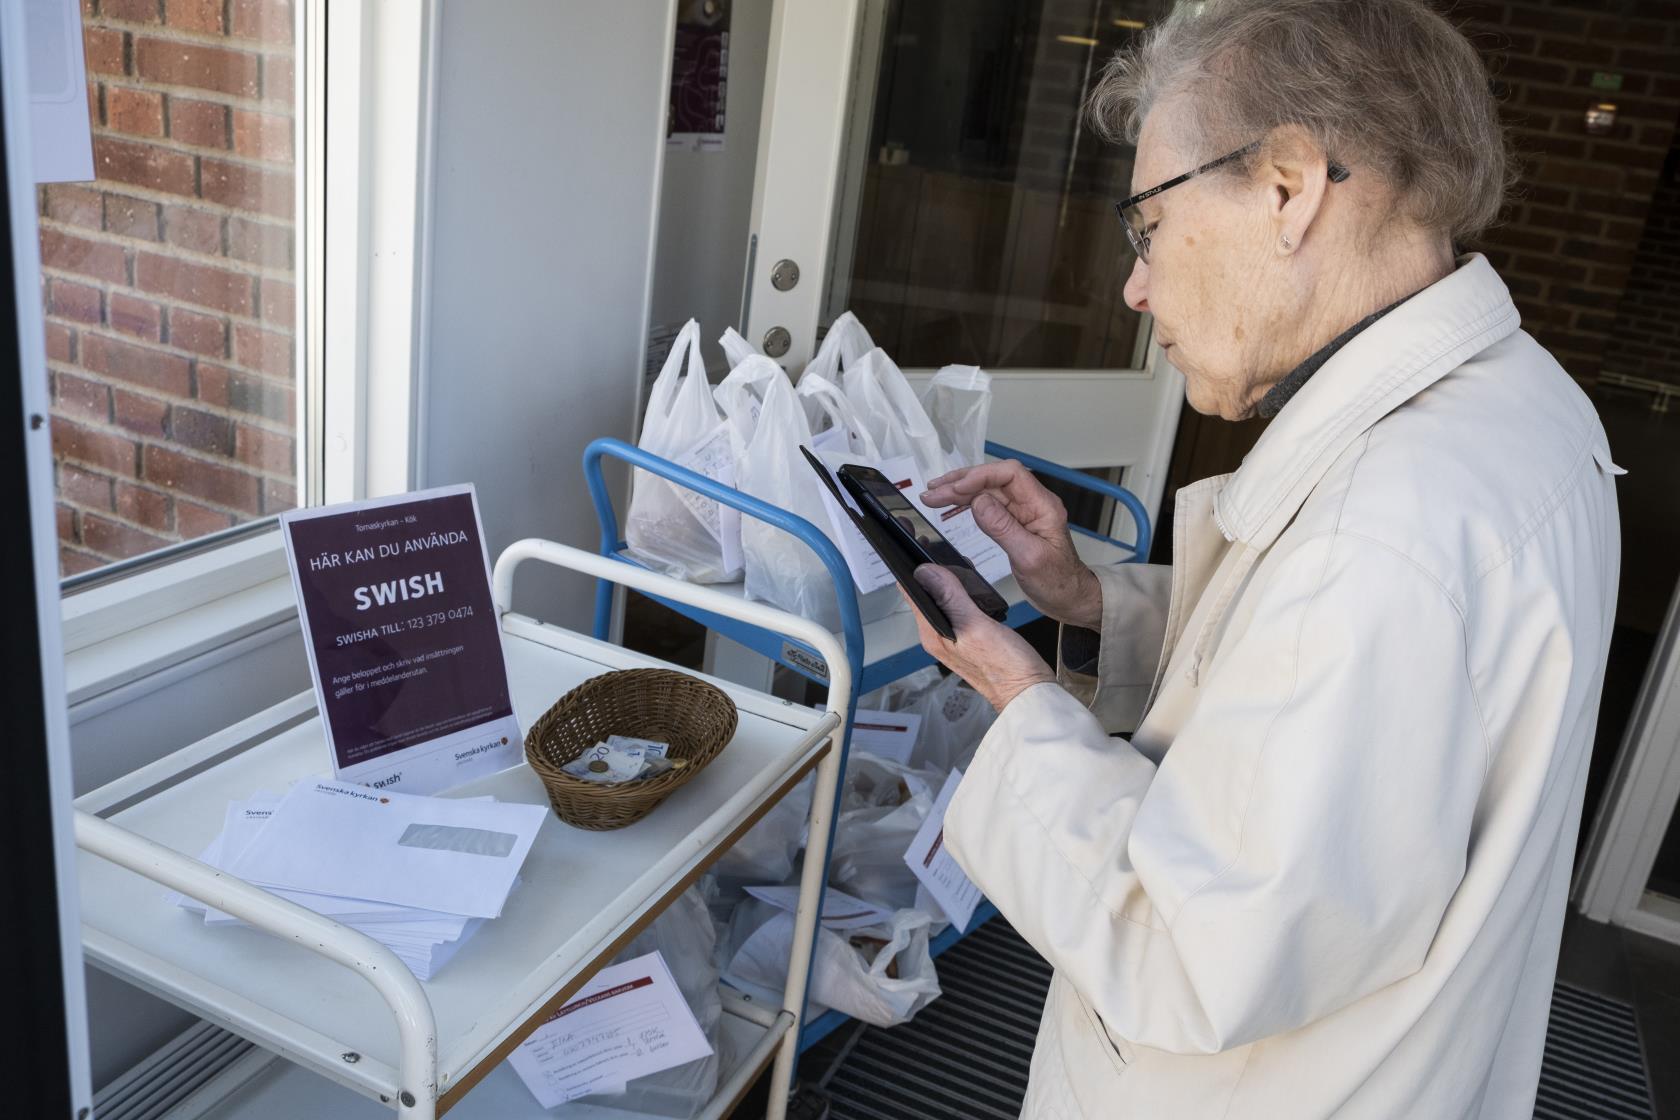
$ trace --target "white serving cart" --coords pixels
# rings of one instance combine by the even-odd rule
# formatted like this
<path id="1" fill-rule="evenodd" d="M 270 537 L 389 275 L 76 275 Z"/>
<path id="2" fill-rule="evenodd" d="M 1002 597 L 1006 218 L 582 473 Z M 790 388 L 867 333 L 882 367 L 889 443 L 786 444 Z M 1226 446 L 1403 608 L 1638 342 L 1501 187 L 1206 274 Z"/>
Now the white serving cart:
<path id="1" fill-rule="evenodd" d="M 397 1116 L 425 1120 L 444 1114 L 512 1120 L 547 1116 L 503 1060 L 548 1015 L 566 1001 L 808 773 L 817 774 L 808 832 L 815 857 L 805 861 L 787 989 L 778 1008 L 725 993 L 726 1065 L 704 1117 L 727 1116 L 761 1073 L 774 1062 L 769 1117 L 783 1116 L 795 1059 L 851 685 L 844 648 L 832 633 L 795 616 L 552 542 L 526 539 L 509 547 L 496 562 L 493 583 L 517 717 L 526 729 L 560 696 L 595 674 L 660 662 L 510 611 L 515 570 L 531 559 L 571 569 L 784 635 L 818 650 L 832 668 L 824 712 L 717 680 L 741 713 L 736 737 L 712 764 L 637 825 L 602 833 L 573 829 L 551 816 L 542 828 L 502 917 L 488 924 L 430 981 L 420 982 L 389 950 L 369 938 L 195 860 L 221 829 L 226 803 L 328 770 L 328 756 L 313 694 L 304 694 L 78 799 L 76 820 L 85 954 L 96 965 L 260 1046 L 261 1051 L 231 1066 L 170 1115 L 229 1118 Z M 546 804 L 539 780 L 523 764 L 451 792 Z M 189 894 L 257 927 L 210 927 L 168 898 L 166 888 Z"/>

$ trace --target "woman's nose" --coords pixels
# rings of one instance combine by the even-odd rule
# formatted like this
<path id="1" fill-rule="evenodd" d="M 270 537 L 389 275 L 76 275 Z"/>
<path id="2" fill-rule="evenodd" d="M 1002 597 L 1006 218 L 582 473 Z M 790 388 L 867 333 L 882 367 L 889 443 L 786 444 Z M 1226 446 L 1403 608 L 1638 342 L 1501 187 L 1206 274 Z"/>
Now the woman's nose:
<path id="1" fill-rule="evenodd" d="M 1148 266 L 1141 257 L 1137 257 L 1123 291 L 1123 297 L 1127 305 L 1136 312 L 1145 313 L 1149 310 L 1147 299 L 1147 286 Z"/>

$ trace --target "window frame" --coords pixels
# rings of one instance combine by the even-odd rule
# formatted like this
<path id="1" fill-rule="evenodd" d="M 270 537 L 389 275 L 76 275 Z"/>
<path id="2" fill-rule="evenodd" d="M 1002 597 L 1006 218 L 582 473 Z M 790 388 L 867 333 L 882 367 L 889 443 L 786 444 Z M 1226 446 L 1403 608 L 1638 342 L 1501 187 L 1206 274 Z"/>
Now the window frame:
<path id="1" fill-rule="evenodd" d="M 437 0 L 338 0 L 301 0 L 293 13 L 301 72 L 296 113 L 301 133 L 296 181 L 300 233 L 297 482 L 300 502 L 315 505 L 408 490 L 419 485 L 432 182 L 431 161 L 437 69 L 431 31 L 436 25 Z M 61 581 L 67 662 L 84 698 L 238 641 L 274 621 L 275 580 L 289 577 L 277 519 L 270 516 L 206 538 Z M 119 638 L 128 655 L 113 659 L 108 652 Z M 328 87 L 350 96 L 327 97 Z M 335 238 L 325 237 L 329 215 Z"/>
<path id="2" fill-rule="evenodd" d="M 1673 595 L 1589 833 L 1571 894 L 1575 905 L 1589 919 L 1618 925 L 1680 945 L 1680 903 L 1648 889 L 1650 876 L 1672 820 L 1680 810 L 1680 755 L 1672 747 L 1680 733 L 1680 589 L 1678 585 Z"/>

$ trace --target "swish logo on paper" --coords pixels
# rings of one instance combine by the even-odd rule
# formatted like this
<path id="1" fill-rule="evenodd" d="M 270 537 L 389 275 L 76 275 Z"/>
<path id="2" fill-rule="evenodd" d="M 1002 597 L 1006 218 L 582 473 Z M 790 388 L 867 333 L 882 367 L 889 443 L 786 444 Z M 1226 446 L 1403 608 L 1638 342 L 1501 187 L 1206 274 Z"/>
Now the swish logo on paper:
<path id="1" fill-rule="evenodd" d="M 365 611 L 375 606 L 382 606 L 443 593 L 445 589 L 443 573 L 435 572 L 355 588 L 353 592 L 357 611 Z"/>

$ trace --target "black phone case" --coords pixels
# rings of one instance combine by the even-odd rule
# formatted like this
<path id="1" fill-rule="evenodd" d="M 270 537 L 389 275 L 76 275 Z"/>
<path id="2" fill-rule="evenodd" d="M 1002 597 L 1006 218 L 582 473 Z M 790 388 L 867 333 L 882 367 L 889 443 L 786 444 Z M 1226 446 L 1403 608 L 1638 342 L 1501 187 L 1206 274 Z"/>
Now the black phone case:
<path id="1" fill-rule="evenodd" d="M 854 511 L 825 467 L 808 448 L 801 446 L 801 452 L 868 542 L 882 558 L 898 583 L 905 591 L 916 608 L 936 631 L 948 640 L 956 640 L 955 631 L 948 617 L 915 578 L 916 560 L 903 547 L 895 535 L 877 522 Z"/>
<path id="2" fill-rule="evenodd" d="M 918 545 L 905 539 L 906 535 L 890 511 L 886 510 L 855 476 L 847 477 L 847 466 L 838 471 L 840 484 L 851 493 L 867 521 L 880 526 L 907 556 L 912 567 L 925 563 L 939 564 L 949 570 L 954 570 L 955 565 L 933 559 Z M 999 605 L 990 609 L 970 593 L 970 599 L 987 615 L 997 621 L 1004 622 L 1007 618 L 1007 604 L 997 592 L 991 588 Z M 988 587 L 992 587 L 971 563 L 963 556 L 963 566 Z M 947 540 L 946 545 L 957 551 Z"/>

